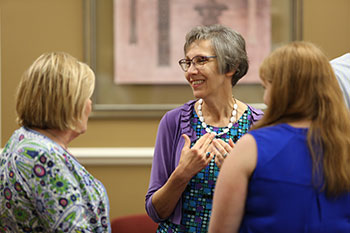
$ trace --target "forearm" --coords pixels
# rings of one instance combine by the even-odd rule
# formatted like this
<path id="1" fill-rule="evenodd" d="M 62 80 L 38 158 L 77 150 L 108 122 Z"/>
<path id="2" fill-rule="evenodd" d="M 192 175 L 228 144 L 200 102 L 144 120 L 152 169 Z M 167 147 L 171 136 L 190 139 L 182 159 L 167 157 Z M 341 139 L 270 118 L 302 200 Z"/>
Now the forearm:
<path id="1" fill-rule="evenodd" d="M 247 134 L 242 137 L 224 163 L 218 177 L 214 193 L 212 214 L 210 219 L 209 232 L 211 233 L 215 233 L 238 232 L 244 215 L 244 211 L 247 197 L 249 180 L 256 166 L 257 160 L 257 149 L 254 138 L 251 135 Z"/>
<path id="2" fill-rule="evenodd" d="M 172 174 L 164 185 L 157 191 L 156 191 L 152 197 L 152 203 L 158 215 L 161 219 L 165 219 L 169 217 L 173 212 L 187 185 L 191 177 L 186 177 L 183 173 L 180 168 L 177 168 Z"/>
<path id="3" fill-rule="evenodd" d="M 238 232 L 244 212 L 245 203 L 247 192 L 248 181 L 248 177 L 244 173 L 240 173 L 238 168 L 235 163 L 232 167 L 232 159 L 233 158 L 228 158 L 227 162 L 231 164 L 223 164 L 223 168 L 220 173 L 217 182 L 215 189 L 213 201 L 213 206 L 211 218 L 209 228 L 209 233 L 219 233 Z"/>
<path id="4" fill-rule="evenodd" d="M 219 233 L 238 232 L 244 213 L 245 199 L 242 200 L 242 196 L 243 196 L 245 192 L 243 194 L 239 194 L 237 198 L 232 192 L 228 190 L 222 190 L 222 192 L 216 192 L 214 196 L 213 207 L 209 228 L 209 233 Z M 220 202 L 216 199 L 221 199 Z"/>

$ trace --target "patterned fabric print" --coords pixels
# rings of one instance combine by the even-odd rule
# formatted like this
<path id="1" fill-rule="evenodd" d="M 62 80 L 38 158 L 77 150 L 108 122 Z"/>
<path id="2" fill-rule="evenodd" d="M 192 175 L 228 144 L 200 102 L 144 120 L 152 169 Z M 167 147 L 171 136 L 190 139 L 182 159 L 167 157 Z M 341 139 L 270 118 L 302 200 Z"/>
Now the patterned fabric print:
<path id="1" fill-rule="evenodd" d="M 51 140 L 40 134 L 22 127 L 13 134 L 3 151 L 0 158 L 0 232 L 110 232 L 108 198 L 103 185 L 90 174 L 66 151 Z"/>
<path id="2" fill-rule="evenodd" d="M 172 232 L 207 232 L 211 213 L 212 205 L 213 193 L 215 186 L 217 177 L 219 173 L 219 169 L 215 163 L 214 159 L 212 159 L 208 166 L 191 179 L 182 196 L 183 200 L 183 212 L 180 226 L 172 223 L 168 220 L 160 224 L 159 225 L 157 232 L 165 233 Z M 252 113 L 248 108 L 242 116 L 232 127 L 229 132 L 218 137 L 228 143 L 230 137 L 235 143 L 243 134 L 247 133 L 252 123 Z M 198 139 L 206 133 L 205 128 L 202 127 L 201 122 L 195 111 L 193 113 L 191 124 L 196 133 Z M 208 126 L 213 131 L 219 133 L 223 131 L 224 127 L 216 127 Z M 195 142 L 193 142 L 191 146 L 193 146 Z"/>

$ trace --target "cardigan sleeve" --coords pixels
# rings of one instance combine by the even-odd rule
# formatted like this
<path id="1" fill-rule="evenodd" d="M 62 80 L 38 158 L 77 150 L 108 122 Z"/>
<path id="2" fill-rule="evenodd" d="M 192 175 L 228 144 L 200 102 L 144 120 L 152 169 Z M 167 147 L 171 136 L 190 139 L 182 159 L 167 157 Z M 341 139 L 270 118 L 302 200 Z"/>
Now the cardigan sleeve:
<path id="1" fill-rule="evenodd" d="M 152 166 L 149 186 L 148 191 L 146 195 L 145 207 L 148 214 L 155 222 L 160 222 L 166 220 L 160 218 L 157 213 L 152 203 L 152 198 L 154 193 L 162 187 L 167 181 L 171 174 L 175 168 L 175 164 L 174 147 L 174 132 L 176 129 L 175 124 L 171 123 L 174 121 L 174 117 L 168 111 L 163 117 L 160 122 L 157 135 Z"/>
<path id="2" fill-rule="evenodd" d="M 195 101 L 190 101 L 181 106 L 166 113 L 161 120 L 158 128 L 151 173 L 150 181 L 148 191 L 146 195 L 145 207 L 148 214 L 155 222 L 165 221 L 167 219 L 161 219 L 158 215 L 152 203 L 153 194 L 165 184 L 170 176 L 177 166 L 181 156 L 181 152 L 184 145 L 184 139 L 182 138 L 182 134 L 188 135 L 192 141 L 196 140 L 196 135 L 190 124 L 191 115 Z M 175 224 L 180 224 L 182 216 L 182 198 L 180 198 L 172 214 L 168 219 Z"/>
<path id="3" fill-rule="evenodd" d="M 258 109 L 255 108 L 249 105 L 248 104 L 248 108 L 251 110 L 252 114 L 252 123 L 254 124 L 264 116 L 264 112 L 262 110 Z"/>

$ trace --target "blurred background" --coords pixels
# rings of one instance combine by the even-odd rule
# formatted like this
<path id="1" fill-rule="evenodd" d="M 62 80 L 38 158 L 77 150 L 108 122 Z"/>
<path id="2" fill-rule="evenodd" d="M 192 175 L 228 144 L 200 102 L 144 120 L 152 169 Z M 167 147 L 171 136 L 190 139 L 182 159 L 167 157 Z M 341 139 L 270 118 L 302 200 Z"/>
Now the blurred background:
<path id="1" fill-rule="evenodd" d="M 111 209 L 111 218 L 136 213 L 144 213 L 144 197 L 147 190 L 151 166 L 152 155 L 158 124 L 162 115 L 167 109 L 193 98 L 190 88 L 184 85 L 110 87 L 113 73 L 113 0 L 100 0 L 96 1 L 86 0 L 0 0 L 0 73 L 1 77 L 0 90 L 0 139 L 2 148 L 14 130 L 18 127 L 15 121 L 15 92 L 21 75 L 40 54 L 49 51 L 64 51 L 91 65 L 97 74 L 94 112 L 89 120 L 88 131 L 72 142 L 70 146 L 71 150 L 88 170 L 105 185 L 110 199 Z M 290 40 L 299 39 L 310 41 L 320 46 L 331 59 L 350 51 L 350 0 L 335 0 L 331 1 L 321 0 L 271 0 L 272 48 Z M 151 94 L 161 92 L 169 93 L 169 105 L 151 105 L 149 109 L 136 109 L 129 109 L 123 105 L 118 104 L 118 99 L 114 99 L 114 95 L 123 96 L 124 92 L 141 101 Z M 257 85 L 240 85 L 235 88 L 236 97 L 249 103 L 258 104 L 262 103 L 262 88 Z M 96 23 L 91 31 L 91 20 Z"/>

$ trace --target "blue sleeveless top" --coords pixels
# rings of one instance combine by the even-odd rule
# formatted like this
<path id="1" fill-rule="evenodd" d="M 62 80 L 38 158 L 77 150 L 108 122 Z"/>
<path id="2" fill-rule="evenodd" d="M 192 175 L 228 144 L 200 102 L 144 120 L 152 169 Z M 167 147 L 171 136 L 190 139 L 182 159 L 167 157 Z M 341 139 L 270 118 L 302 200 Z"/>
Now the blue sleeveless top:
<path id="1" fill-rule="evenodd" d="M 312 161 L 307 142 L 307 129 L 303 128 L 295 128 L 287 124 L 279 124 L 279 125 L 262 128 L 248 132 L 256 139 L 258 160 L 257 165 L 249 183 L 245 211 L 239 233 L 265 232 L 274 233 L 316 232 L 321 233 L 350 232 L 350 194 L 346 194 L 342 195 L 337 198 L 327 198 L 326 194 L 314 186 L 312 174 Z"/>

